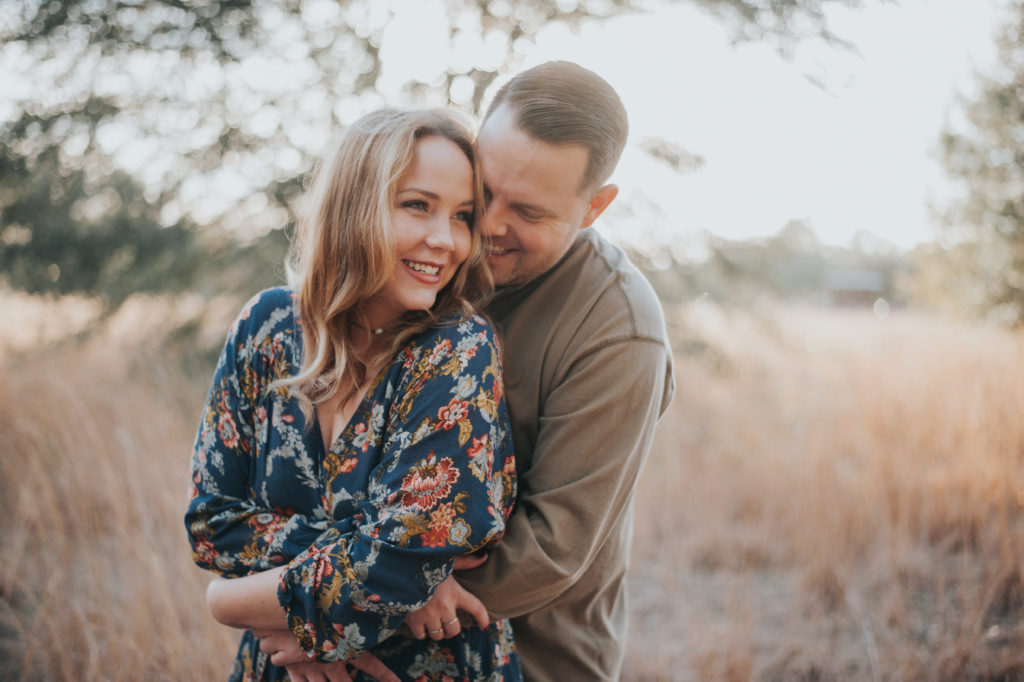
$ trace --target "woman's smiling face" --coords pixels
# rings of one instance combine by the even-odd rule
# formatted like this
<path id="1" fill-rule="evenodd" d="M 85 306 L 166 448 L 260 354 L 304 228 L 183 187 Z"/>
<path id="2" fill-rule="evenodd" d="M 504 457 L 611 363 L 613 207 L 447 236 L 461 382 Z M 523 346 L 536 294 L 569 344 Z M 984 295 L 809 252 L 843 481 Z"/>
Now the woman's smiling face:
<path id="1" fill-rule="evenodd" d="M 394 271 L 385 287 L 368 302 L 366 313 L 372 327 L 387 327 L 407 311 L 429 309 L 434 303 L 438 292 L 451 280 L 459 266 L 466 260 L 471 248 L 471 226 L 474 204 L 472 167 L 465 153 L 452 141 L 440 136 L 427 136 L 417 142 L 412 165 L 398 183 L 392 217 L 397 259 Z"/>

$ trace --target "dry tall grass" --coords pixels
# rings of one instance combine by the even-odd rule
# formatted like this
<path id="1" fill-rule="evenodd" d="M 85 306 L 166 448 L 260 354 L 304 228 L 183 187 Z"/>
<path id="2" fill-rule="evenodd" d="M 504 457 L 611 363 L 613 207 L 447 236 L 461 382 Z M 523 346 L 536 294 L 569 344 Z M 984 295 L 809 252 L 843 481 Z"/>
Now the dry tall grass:
<path id="1" fill-rule="evenodd" d="M 107 332 L 85 342 L 45 347 L 33 353 L 9 351 L 3 361 L 0 385 L 0 493 L 4 509 L 0 525 L 0 680 L 224 680 L 238 638 L 211 621 L 201 602 L 208 576 L 191 564 L 182 518 L 187 496 L 187 463 L 208 376 L 192 381 L 177 368 L 155 358 L 155 341 L 165 329 L 161 323 L 137 313 L 111 322 Z M 161 319 L 169 310 L 155 311 Z"/>
<path id="2" fill-rule="evenodd" d="M 778 311 L 762 317 L 698 307 L 672 312 L 677 339 L 705 339 L 677 357 L 677 398 L 662 426 L 638 494 L 637 537 L 632 569 L 634 618 L 626 680 L 1024 680 L 1024 542 L 1021 538 L 1024 497 L 1024 344 L 1011 333 L 898 314 L 882 322 L 860 314 Z M 186 464 L 209 369 L 189 377 L 146 345 L 159 332 L 135 321 L 86 342 L 5 354 L 0 377 L 0 497 L 0 679 L 223 680 L 234 650 L 235 634 L 212 623 L 200 604 L 207 576 L 190 565 L 181 517 L 186 497 Z"/>
<path id="3" fill-rule="evenodd" d="M 680 357 L 677 367 L 678 392 L 641 485 L 633 568 L 634 624 L 628 680 L 1024 680 L 1024 418 L 1024 345 L 1019 335 L 902 314 L 881 321 L 863 313 L 779 311 L 760 317 L 697 307 L 677 312 L 677 338 L 704 338 L 711 344 L 704 357 Z"/>

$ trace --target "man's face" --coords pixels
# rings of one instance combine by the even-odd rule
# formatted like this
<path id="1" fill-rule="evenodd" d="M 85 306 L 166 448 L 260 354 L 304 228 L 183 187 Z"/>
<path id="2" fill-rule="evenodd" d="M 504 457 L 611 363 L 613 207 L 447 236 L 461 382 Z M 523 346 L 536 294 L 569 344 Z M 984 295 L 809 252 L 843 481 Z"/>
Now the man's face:
<path id="1" fill-rule="evenodd" d="M 516 122 L 516 110 L 504 103 L 487 120 L 480 131 L 478 143 L 480 163 L 488 204 L 480 227 L 489 247 L 488 261 L 493 272 L 495 283 L 502 286 L 521 284 L 529 281 L 551 268 L 568 250 L 579 230 L 590 225 L 604 207 L 594 212 L 591 206 L 592 199 L 582 193 L 580 187 L 588 161 L 588 151 L 582 144 L 553 145 L 537 140 L 521 130 Z"/>

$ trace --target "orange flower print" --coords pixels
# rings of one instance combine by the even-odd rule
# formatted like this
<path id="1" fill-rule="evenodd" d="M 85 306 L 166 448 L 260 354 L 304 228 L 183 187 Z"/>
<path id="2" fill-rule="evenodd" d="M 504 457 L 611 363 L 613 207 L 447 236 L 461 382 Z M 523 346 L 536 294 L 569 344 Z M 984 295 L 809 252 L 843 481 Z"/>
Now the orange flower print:
<path id="1" fill-rule="evenodd" d="M 285 353 L 284 346 L 285 335 L 283 332 L 279 332 L 274 335 L 271 341 L 271 359 L 280 357 Z"/>
<path id="2" fill-rule="evenodd" d="M 455 512 L 450 503 L 443 503 L 431 512 L 431 518 L 430 527 L 441 527 L 448 528 L 455 517 Z"/>
<path id="3" fill-rule="evenodd" d="M 458 675 L 459 671 L 455 663 L 455 658 L 448 647 L 442 647 L 433 649 L 423 653 L 417 653 L 413 664 L 408 668 L 407 673 L 414 676 L 415 682 L 454 682 L 454 675 Z"/>
<path id="4" fill-rule="evenodd" d="M 204 565 L 212 565 L 218 554 L 213 543 L 205 539 L 197 539 L 194 543 L 194 554 Z"/>
<path id="5" fill-rule="evenodd" d="M 441 407 L 438 412 L 438 417 L 441 421 L 437 428 L 441 429 L 448 430 L 457 425 L 460 420 L 465 419 L 468 415 L 468 402 L 460 399 L 456 397 L 451 399 L 448 405 Z"/>
<path id="6" fill-rule="evenodd" d="M 230 412 L 221 412 L 218 423 L 218 435 L 226 447 L 230 448 L 234 448 L 238 445 L 239 437 L 233 418 Z"/>
<path id="7" fill-rule="evenodd" d="M 493 455 L 493 451 L 490 446 L 489 434 L 485 433 L 480 438 L 474 437 L 472 440 L 472 444 L 468 449 L 468 455 L 473 459 L 480 457 L 483 453 L 487 453 L 488 464 Z"/>
<path id="8" fill-rule="evenodd" d="M 433 547 L 441 547 L 446 544 L 450 533 L 452 522 L 455 517 L 455 512 L 451 504 L 446 503 L 440 505 L 431 512 L 431 520 L 429 524 L 429 530 L 421 536 L 422 542 L 424 546 Z"/>
<path id="9" fill-rule="evenodd" d="M 484 433 L 481 437 L 472 437 L 472 445 L 467 449 L 470 469 L 473 474 L 478 480 L 483 481 L 488 477 L 493 466 L 493 458 L 494 452 L 490 441 L 489 434 Z"/>
<path id="10" fill-rule="evenodd" d="M 369 431 L 366 423 L 359 423 L 354 428 L 354 432 L 355 434 L 352 440 L 353 445 L 360 448 L 364 452 L 366 452 L 369 446 Z"/>
<path id="11" fill-rule="evenodd" d="M 254 529 L 261 532 L 267 529 L 272 525 L 279 521 L 278 517 L 274 514 L 269 512 L 262 512 L 252 517 L 251 522 Z"/>
<path id="12" fill-rule="evenodd" d="M 462 340 L 459 344 L 456 350 L 460 363 L 463 366 L 467 365 L 472 358 L 476 355 L 479 347 L 479 340 L 471 337 Z"/>
<path id="13" fill-rule="evenodd" d="M 430 528 L 428 531 L 420 535 L 421 542 L 424 547 L 442 547 L 447 544 L 448 534 L 447 529 L 442 529 Z"/>
<path id="14" fill-rule="evenodd" d="M 421 461 L 418 465 L 412 467 L 402 480 L 400 503 L 407 508 L 415 508 L 425 511 L 434 507 L 438 501 L 448 496 L 454 483 L 458 480 L 460 473 L 451 458 L 444 458 L 437 462 L 435 454 L 431 452 L 429 458 Z"/>
<path id="15" fill-rule="evenodd" d="M 439 365 L 449 353 L 452 347 L 451 341 L 445 338 L 443 341 L 435 346 L 428 357 L 428 363 L 431 365 Z"/>
<path id="16" fill-rule="evenodd" d="M 261 539 L 268 545 L 272 543 L 275 534 L 283 528 L 286 524 L 287 520 L 281 518 L 274 514 L 267 512 L 263 512 L 252 517 L 249 523 L 256 533 L 260 534 Z"/>
<path id="17" fill-rule="evenodd" d="M 314 560 L 314 569 L 312 578 L 308 583 L 309 588 L 314 591 L 318 589 L 325 578 L 329 578 L 334 573 L 334 568 L 330 558 L 330 553 L 335 545 L 331 544 L 324 547 L 312 547 L 310 554 L 310 558 Z"/>
<path id="18" fill-rule="evenodd" d="M 342 644 L 344 652 L 356 651 L 365 646 L 365 638 L 360 632 L 358 625 L 354 623 L 344 624 L 338 624 L 336 623 L 331 625 L 333 629 L 339 636 L 339 644 Z M 379 595 L 370 595 L 369 601 L 379 601 Z M 332 642 L 329 649 L 335 649 Z M 377 600 L 372 598 L 377 596 Z M 325 643 L 324 648 L 328 648 Z"/>
<path id="19" fill-rule="evenodd" d="M 324 467 L 328 476 L 328 479 L 333 481 L 336 476 L 350 473 L 355 469 L 359 462 L 358 457 L 349 457 L 339 456 L 339 454 L 332 451 L 327 454 L 324 461 Z"/>
<path id="20" fill-rule="evenodd" d="M 500 403 L 502 399 L 503 393 L 503 384 L 501 378 L 495 378 L 492 387 L 491 395 L 492 400 L 496 403 Z"/>

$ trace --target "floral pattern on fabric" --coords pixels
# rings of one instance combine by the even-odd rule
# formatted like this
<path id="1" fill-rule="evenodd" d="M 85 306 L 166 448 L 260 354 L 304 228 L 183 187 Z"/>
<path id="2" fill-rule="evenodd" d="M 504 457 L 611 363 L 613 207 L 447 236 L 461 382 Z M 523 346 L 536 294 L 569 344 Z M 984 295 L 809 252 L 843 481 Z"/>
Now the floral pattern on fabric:
<path id="1" fill-rule="evenodd" d="M 498 541 L 515 495 L 514 461 L 506 407 L 502 395 L 499 352 L 491 328 L 479 317 L 452 320 L 413 339 L 374 380 L 346 427 L 326 453 L 317 423 L 307 426 L 297 402 L 286 389 L 268 390 L 271 382 L 295 372 L 301 363 L 302 339 L 290 291 L 272 288 L 251 300 L 233 325 L 213 379 L 193 452 L 191 502 L 185 518 L 196 564 L 230 578 L 287 565 L 278 594 L 293 632 L 309 656 L 325 661 L 350 659 L 369 649 L 404 680 L 520 680 L 518 663 L 507 622 L 492 624 L 488 630 L 465 628 L 460 636 L 435 643 L 395 634 L 407 613 L 425 604 L 438 584 L 449 574 L 456 558 Z M 259 652 L 257 639 L 245 634 L 231 679 L 277 680 L 288 678 Z"/>

